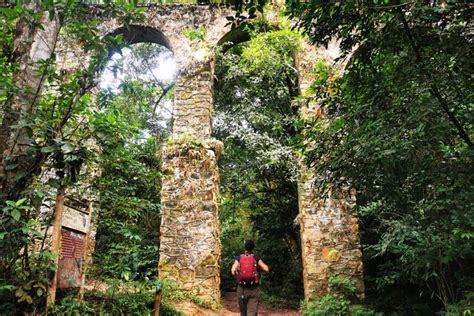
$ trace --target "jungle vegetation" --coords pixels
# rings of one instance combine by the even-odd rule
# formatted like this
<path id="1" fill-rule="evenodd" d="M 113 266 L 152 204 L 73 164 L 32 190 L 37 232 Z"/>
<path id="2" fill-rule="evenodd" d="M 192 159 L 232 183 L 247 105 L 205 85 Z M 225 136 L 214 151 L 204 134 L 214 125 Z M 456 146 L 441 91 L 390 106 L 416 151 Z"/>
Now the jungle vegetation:
<path id="1" fill-rule="evenodd" d="M 366 309 L 353 309 L 347 296 L 327 296 L 321 301 L 301 306 L 306 315 L 470 315 L 474 309 L 474 167 L 473 6 L 469 1 L 444 0 L 436 1 L 380 0 L 366 1 L 309 1 L 287 0 L 280 8 L 279 25 L 264 18 L 271 5 L 261 1 L 234 2 L 239 13 L 228 19 L 235 27 L 244 22 L 252 40 L 217 53 L 213 136 L 226 144 L 220 160 L 221 186 L 221 226 L 223 291 L 234 286 L 227 273 L 234 256 L 240 253 L 243 238 L 255 238 L 258 252 L 273 269 L 264 279 L 264 301 L 274 304 L 298 306 L 303 297 L 299 228 L 294 220 L 298 214 L 297 177 L 299 156 L 314 174 L 320 192 L 345 185 L 357 191 L 356 213 L 360 220 L 366 291 Z M 111 51 L 125 52 L 127 45 L 120 36 L 100 38 L 96 21 L 86 18 L 89 8 L 80 1 L 32 1 L 0 8 L 0 140 L 2 179 L 0 230 L 0 311 L 36 313 L 43 311 L 49 275 L 55 270 L 54 255 L 44 247 L 44 227 L 49 226 L 53 218 L 41 216 L 41 207 L 50 207 L 63 189 L 82 191 L 84 183 L 98 198 L 97 246 L 89 276 L 109 285 L 107 292 L 87 292 L 81 305 L 64 293 L 50 313 L 95 314 L 106 311 L 113 314 L 147 314 L 154 302 L 149 290 L 156 282 L 160 213 L 161 160 L 159 152 L 171 129 L 166 102 L 172 99 L 172 83 L 138 75 L 150 67 L 142 60 L 152 60 L 165 49 L 151 45 L 132 45 L 128 61 L 119 58 L 110 64 Z M 41 16 L 46 11 L 59 19 L 61 37 L 80 43 L 79 52 L 91 56 L 90 67 L 64 71 L 53 55 L 39 66 L 43 88 L 35 91 L 34 103 L 27 108 L 18 107 L 18 101 L 27 93 L 16 75 L 24 68 L 29 41 L 18 42 L 19 37 L 41 28 Z M 323 46 L 336 39 L 342 53 L 334 65 L 319 61 L 313 71 L 316 79 L 304 99 L 298 98 L 297 77 L 292 57 L 304 39 Z M 145 9 L 127 1 L 106 1 L 96 11 L 115 17 L 126 27 L 141 20 Z M 100 88 L 97 80 L 106 68 L 125 75 L 114 89 Z M 301 117 L 294 101 L 317 103 L 325 115 L 309 119 Z M 190 298 L 167 284 L 170 300 Z M 333 279 L 350 293 L 352 285 L 346 280 Z M 172 307 L 164 303 L 162 313 L 174 315 Z M 11 135 L 22 135 L 23 143 L 15 144 Z M 123 295 L 122 288 L 131 288 L 134 294 Z M 39 243 L 39 250 L 30 250 Z"/>

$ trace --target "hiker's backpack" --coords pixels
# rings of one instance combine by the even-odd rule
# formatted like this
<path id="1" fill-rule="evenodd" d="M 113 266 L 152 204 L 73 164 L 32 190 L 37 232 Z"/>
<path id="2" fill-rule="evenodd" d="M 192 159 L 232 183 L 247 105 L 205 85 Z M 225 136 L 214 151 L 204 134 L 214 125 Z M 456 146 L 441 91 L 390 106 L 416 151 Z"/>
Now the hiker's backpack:
<path id="1" fill-rule="evenodd" d="M 240 262 L 240 268 L 237 279 L 238 283 L 242 285 L 251 285 L 258 284 L 259 282 L 257 267 L 257 263 L 256 259 L 254 255 L 246 255 L 244 254 L 240 256 L 239 264 Z"/>

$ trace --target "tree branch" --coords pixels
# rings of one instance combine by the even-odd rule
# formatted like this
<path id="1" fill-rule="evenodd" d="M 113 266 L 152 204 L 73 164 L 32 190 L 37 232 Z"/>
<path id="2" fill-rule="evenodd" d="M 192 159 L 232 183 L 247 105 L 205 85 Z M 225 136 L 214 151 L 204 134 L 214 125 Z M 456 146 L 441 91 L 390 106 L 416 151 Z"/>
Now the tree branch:
<path id="1" fill-rule="evenodd" d="M 422 58 L 419 47 L 417 45 L 407 21 L 404 16 L 403 11 L 400 10 L 400 14 L 399 15 L 403 25 L 406 35 L 415 54 L 416 60 L 419 65 L 422 74 L 429 83 L 430 85 L 430 89 L 432 93 L 438 101 L 439 104 L 448 117 L 448 118 L 455 126 L 458 132 L 458 134 L 466 143 L 471 149 L 474 148 L 474 145 L 470 138 L 468 134 L 462 125 L 458 120 L 453 112 L 449 108 L 449 106 L 445 99 L 442 96 L 437 86 L 435 85 L 431 76 L 427 70 L 427 68 Z"/>
<path id="2" fill-rule="evenodd" d="M 167 87 L 162 88 L 162 93 L 156 102 L 155 102 L 153 110 L 152 118 L 154 118 L 156 110 L 156 109 L 159 104 L 169 91 L 170 90 L 171 90 L 174 85 L 174 82 Z"/>

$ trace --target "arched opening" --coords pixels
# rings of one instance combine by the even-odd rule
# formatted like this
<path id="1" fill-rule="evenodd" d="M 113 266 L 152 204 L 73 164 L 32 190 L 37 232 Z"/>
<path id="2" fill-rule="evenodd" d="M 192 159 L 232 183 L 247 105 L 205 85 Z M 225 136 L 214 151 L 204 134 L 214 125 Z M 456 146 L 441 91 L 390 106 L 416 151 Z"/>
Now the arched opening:
<path id="1" fill-rule="evenodd" d="M 214 88 L 215 104 L 213 127 L 213 136 L 223 142 L 225 147 L 219 162 L 222 201 L 221 208 L 221 239 L 222 247 L 221 276 L 223 296 L 230 295 L 225 291 L 234 291 L 236 284 L 229 271 L 235 257 L 243 253 L 244 239 L 254 239 L 256 243 L 255 251 L 271 268 L 270 274 L 263 275 L 262 288 L 264 301 L 286 305 L 299 302 L 303 297 L 302 269 L 299 230 L 296 220 L 298 214 L 297 161 L 290 144 L 290 139 L 298 134 L 293 124 L 298 119 L 298 109 L 292 105 L 293 98 L 297 96 L 298 79 L 293 64 L 293 52 L 299 36 L 290 30 L 278 30 L 257 34 L 253 38 L 243 29 L 236 29 L 225 35 L 219 42 L 225 53 L 219 56 L 216 66 L 216 80 Z"/>
<path id="2" fill-rule="evenodd" d="M 167 39 L 159 30 L 147 27 L 132 26 L 115 30 L 111 35 L 122 34 L 127 47 L 112 52 L 99 80 L 99 88 L 96 95 L 99 115 L 95 123 L 97 129 L 103 129 L 105 137 L 97 139 L 101 149 L 101 173 L 96 182 L 100 193 L 99 199 L 101 206 L 97 230 L 96 247 L 94 262 L 100 279 L 112 278 L 116 279 L 142 281 L 156 278 L 159 251 L 160 204 L 161 176 L 160 172 L 161 156 L 157 154 L 171 133 L 172 127 L 173 92 L 175 77 L 175 66 L 174 57 Z"/>
<path id="3" fill-rule="evenodd" d="M 151 27 L 131 25 L 127 27 L 121 27 L 110 33 L 110 35 L 115 36 L 121 34 L 125 42 L 129 44 L 144 43 L 152 43 L 160 45 L 166 48 L 171 51 L 172 48 L 168 39 L 160 30 Z"/>
<path id="4" fill-rule="evenodd" d="M 225 52 L 235 46 L 241 43 L 247 42 L 247 41 L 251 40 L 251 38 L 250 34 L 246 29 L 244 24 L 240 25 L 240 26 L 233 29 L 227 33 L 218 41 L 217 45 L 221 47 L 222 47 L 222 51 Z"/>

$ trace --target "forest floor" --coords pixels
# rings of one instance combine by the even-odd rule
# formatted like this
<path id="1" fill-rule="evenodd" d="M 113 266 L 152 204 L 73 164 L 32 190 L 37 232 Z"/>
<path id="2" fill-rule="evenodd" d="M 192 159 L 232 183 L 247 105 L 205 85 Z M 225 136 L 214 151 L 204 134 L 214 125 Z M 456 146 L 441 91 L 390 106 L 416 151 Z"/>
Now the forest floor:
<path id="1" fill-rule="evenodd" d="M 237 300 L 237 296 L 236 292 L 223 292 L 222 295 L 222 307 L 217 310 L 212 310 L 206 309 L 199 307 L 193 303 L 188 301 L 181 301 L 173 303 L 174 307 L 185 315 L 202 316 L 239 316 L 240 314 Z M 261 316 L 297 316 L 301 315 L 299 311 L 294 309 L 282 308 L 274 308 L 265 304 L 259 304 L 258 315 Z"/>
<path id="2" fill-rule="evenodd" d="M 210 310 L 200 307 L 189 301 L 181 301 L 172 303 L 177 310 L 182 312 L 186 315 L 205 316 L 238 316 L 240 315 L 236 291 L 225 291 L 221 292 L 222 306 L 219 310 Z M 258 312 L 258 316 L 301 316 L 300 310 L 287 308 L 276 308 L 260 302 Z M 109 286 L 102 282 L 89 280 L 85 286 L 86 290 L 105 292 Z"/>
<path id="3" fill-rule="evenodd" d="M 227 316 L 240 315 L 236 292 L 223 292 L 222 295 L 223 307 L 221 311 L 221 316 Z M 296 310 L 281 308 L 274 308 L 261 303 L 259 305 L 258 315 L 270 316 L 274 315 L 275 316 L 283 315 L 290 316 L 300 316 L 300 311 Z"/>

